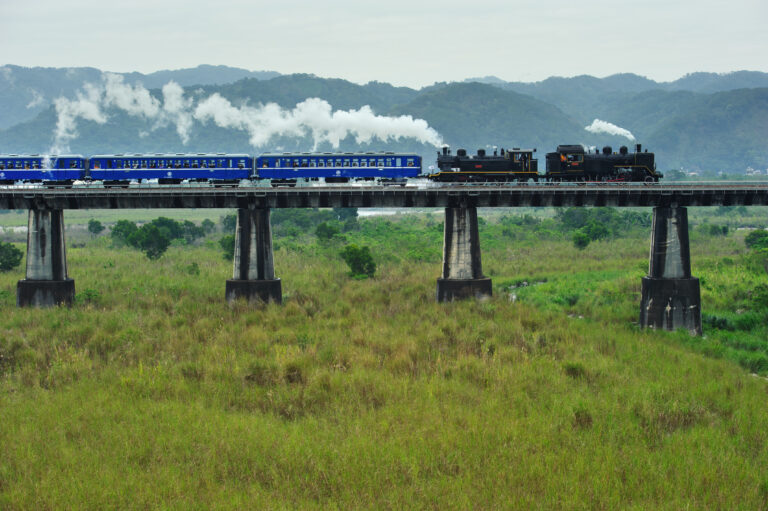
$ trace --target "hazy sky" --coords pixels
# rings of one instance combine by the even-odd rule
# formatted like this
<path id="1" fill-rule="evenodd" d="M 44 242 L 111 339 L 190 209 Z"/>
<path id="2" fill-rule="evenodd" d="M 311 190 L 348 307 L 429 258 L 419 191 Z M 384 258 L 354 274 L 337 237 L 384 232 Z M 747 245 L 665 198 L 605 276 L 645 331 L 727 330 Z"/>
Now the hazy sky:
<path id="1" fill-rule="evenodd" d="M 492 74 L 509 81 L 537 81 L 549 76 L 606 75 L 631 71 L 659 81 L 672 80 L 692 71 L 728 72 L 742 69 L 768 71 L 768 0 L 642 0 L 638 1 L 572 0 L 378 1 L 324 0 L 311 2 L 292 0 L 269 2 L 255 0 L 0 0 L 0 64 L 59 67 L 90 66 L 110 71 L 151 71 L 216 64 L 287 73 L 312 73 L 319 76 L 343 78 L 360 83 L 375 80 L 414 87 Z"/>

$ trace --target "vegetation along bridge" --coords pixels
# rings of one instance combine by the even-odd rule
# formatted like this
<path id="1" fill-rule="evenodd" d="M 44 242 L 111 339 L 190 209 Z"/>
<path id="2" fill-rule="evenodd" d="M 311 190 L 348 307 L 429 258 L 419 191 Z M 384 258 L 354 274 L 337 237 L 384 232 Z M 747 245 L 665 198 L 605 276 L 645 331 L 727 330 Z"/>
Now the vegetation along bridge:
<path id="1" fill-rule="evenodd" d="M 63 209 L 232 208 L 238 209 L 233 278 L 226 281 L 226 298 L 282 302 L 281 280 L 274 275 L 270 209 L 277 208 L 354 207 L 445 207 L 445 222 L 442 276 L 437 280 L 437 301 L 444 301 L 492 294 L 491 280 L 482 274 L 477 215 L 477 207 L 573 207 L 584 206 L 653 207 L 653 217 L 649 272 L 643 279 L 639 320 L 641 326 L 668 329 L 685 328 L 694 333 L 701 333 L 700 287 L 698 279 L 691 276 L 687 213 L 686 206 L 768 205 L 768 185 L 748 183 L 730 184 L 584 184 L 488 185 L 328 186 L 288 188 L 179 186 L 169 187 L 154 186 L 113 189 L 88 187 L 78 188 L 10 187 L 0 188 L 0 209 L 29 209 L 26 278 L 17 283 L 17 302 L 18 306 L 47 306 L 71 303 L 74 297 L 74 280 L 68 278 L 65 252 Z"/>

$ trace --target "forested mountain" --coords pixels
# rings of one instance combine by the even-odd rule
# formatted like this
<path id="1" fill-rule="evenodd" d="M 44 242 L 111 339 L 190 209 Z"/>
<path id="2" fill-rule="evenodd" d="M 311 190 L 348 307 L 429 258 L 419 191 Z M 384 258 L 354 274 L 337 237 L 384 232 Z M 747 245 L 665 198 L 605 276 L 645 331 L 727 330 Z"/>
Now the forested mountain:
<path id="1" fill-rule="evenodd" d="M 321 98 L 330 104 L 334 112 L 358 110 L 367 104 L 376 115 L 407 116 L 425 120 L 452 148 L 464 147 L 471 151 L 491 147 L 537 147 L 540 158 L 561 143 L 580 143 L 589 146 L 630 145 L 634 142 L 624 137 L 590 132 L 584 128 L 598 118 L 631 131 L 647 149 L 656 152 L 659 169 L 678 168 L 741 172 L 747 167 L 768 168 L 768 85 L 767 73 L 741 72 L 724 75 L 696 73 L 668 83 L 657 83 L 634 74 L 620 74 L 601 79 L 592 77 L 552 78 L 536 83 L 507 83 L 493 77 L 478 79 L 485 83 L 440 83 L 418 90 L 377 82 L 361 85 L 338 79 L 326 79 L 307 74 L 274 76 L 224 67 L 201 66 L 192 70 L 124 75 L 125 82 L 152 85 L 151 97 L 162 100 L 161 86 L 171 79 L 187 87 L 183 96 L 194 106 L 217 94 L 228 101 L 233 109 L 275 103 L 283 108 L 274 123 L 308 98 Z M 232 122 L 224 129 L 210 119 L 189 119 L 186 143 L 169 119 L 152 119 L 106 107 L 104 124 L 78 119 L 77 136 L 67 143 L 73 152 L 92 154 L 108 151 L 131 152 L 239 151 L 255 153 L 273 150 L 332 150 L 328 142 L 315 143 L 310 137 L 274 136 L 263 144 L 253 144 L 253 133 L 264 120 Z M 45 152 L 51 149 L 58 118 L 53 105 L 17 97 L 20 89 L 39 91 L 49 99 L 57 96 L 74 97 L 84 82 L 102 83 L 102 71 L 86 68 L 63 70 L 28 69 L 5 66 L 0 69 L 0 116 L 3 125 L 13 127 L 0 132 L 0 152 Z M 409 138 L 387 143 L 376 140 L 360 147 L 366 150 L 418 151 L 431 161 L 436 148 Z M 341 139 L 341 151 L 359 147 L 352 135 Z M 228 78 L 241 78 L 231 83 L 219 83 Z"/>

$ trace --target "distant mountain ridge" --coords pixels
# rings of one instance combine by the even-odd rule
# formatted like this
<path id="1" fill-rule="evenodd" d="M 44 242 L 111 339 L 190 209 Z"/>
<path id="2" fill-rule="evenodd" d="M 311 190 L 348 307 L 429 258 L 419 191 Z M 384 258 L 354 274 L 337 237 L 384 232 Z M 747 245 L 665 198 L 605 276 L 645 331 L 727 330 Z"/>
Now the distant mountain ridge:
<path id="1" fill-rule="evenodd" d="M 763 169 L 768 168 L 768 87 L 740 87 L 747 84 L 759 85 L 768 80 L 767 73 L 743 72 L 721 75 L 697 73 L 663 85 L 633 74 L 620 74 L 600 79 L 594 77 L 552 78 L 532 84 L 504 82 L 487 76 L 480 82 L 439 83 L 418 90 L 377 82 L 361 85 L 339 79 L 327 79 L 305 74 L 271 76 L 237 69 L 202 66 L 191 70 L 145 75 L 125 75 L 126 82 L 162 85 L 171 79 L 181 84 L 216 79 L 211 75 L 229 73 L 231 77 L 245 76 L 232 83 L 194 83 L 185 90 L 186 97 L 198 102 L 217 93 L 235 106 L 275 103 L 288 110 L 308 98 L 323 98 L 336 110 L 358 109 L 368 104 L 378 115 L 410 115 L 427 121 L 453 148 L 464 147 L 471 152 L 494 147 L 536 147 L 543 167 L 543 154 L 564 143 L 580 143 L 590 146 L 631 146 L 633 142 L 622 137 L 584 130 L 596 117 L 631 131 L 646 148 L 656 153 L 659 169 L 677 168 L 742 171 L 748 166 Z M 307 151 L 314 147 L 312 140 L 292 137 L 273 137 L 267 147 L 252 148 L 247 132 L 196 122 L 191 126 L 189 143 L 183 144 L 173 126 L 159 125 L 119 111 L 108 111 L 109 119 L 104 125 L 81 120 L 78 125 L 79 137 L 71 141 L 71 151 L 92 154 L 108 151 L 123 152 L 234 151 L 256 153 L 266 150 Z M 36 105 L 39 114 L 23 122 L 5 118 L 14 127 L 0 131 L 0 152 L 45 152 L 51 147 L 57 114 L 50 105 Z M 341 150 L 395 150 L 419 152 L 431 161 L 435 149 L 410 139 L 359 146 L 351 136 L 341 142 Z M 82 78 L 99 83 L 102 71 L 82 68 L 50 74 L 35 68 L 37 84 L 41 89 L 69 73 L 69 85 Z M 0 100 L 4 97 L 3 80 L 7 66 L 0 68 Z M 318 150 L 332 150 L 329 144 L 319 145 Z M 150 92 L 158 98 L 162 95 L 157 87 Z M 712 93 L 707 90 L 740 86 Z M 680 90 L 684 85 L 698 90 Z"/>

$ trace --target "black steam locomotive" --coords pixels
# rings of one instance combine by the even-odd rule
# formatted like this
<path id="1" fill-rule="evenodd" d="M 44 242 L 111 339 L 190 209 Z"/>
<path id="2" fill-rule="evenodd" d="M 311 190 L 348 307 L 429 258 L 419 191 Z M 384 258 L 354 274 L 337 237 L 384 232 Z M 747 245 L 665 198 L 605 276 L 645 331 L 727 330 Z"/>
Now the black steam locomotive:
<path id="1" fill-rule="evenodd" d="M 635 182 L 657 182 L 663 175 L 655 170 L 654 153 L 642 152 L 641 144 L 637 144 L 635 153 L 630 153 L 626 146 L 622 146 L 618 153 L 614 153 L 611 147 L 604 147 L 602 153 L 587 151 L 580 145 L 559 145 L 556 152 L 546 153 L 546 174 L 539 174 L 537 159 L 533 158 L 536 149 L 515 149 L 495 151 L 491 155 L 481 148 L 476 155 L 468 155 L 465 149 L 459 149 L 454 156 L 447 147 L 438 153 L 437 162 L 438 171 L 427 176 L 433 180 L 447 182 L 539 181 L 540 180 L 553 182 L 564 181 Z"/>

